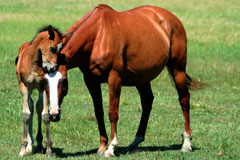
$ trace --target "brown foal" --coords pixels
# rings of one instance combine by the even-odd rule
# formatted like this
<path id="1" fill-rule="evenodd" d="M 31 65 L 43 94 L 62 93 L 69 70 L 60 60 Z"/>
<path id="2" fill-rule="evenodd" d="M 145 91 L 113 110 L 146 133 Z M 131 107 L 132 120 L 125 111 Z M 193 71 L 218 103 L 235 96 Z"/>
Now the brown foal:
<path id="1" fill-rule="evenodd" d="M 33 137 L 32 133 L 32 129 L 33 109 L 34 111 L 33 102 L 31 96 L 33 89 L 38 89 L 39 93 L 38 100 L 36 106 L 38 117 L 38 130 L 36 140 L 37 138 L 37 147 L 41 152 L 42 148 L 42 142 L 43 138 L 41 128 L 41 120 L 42 118 L 46 126 L 46 146 L 47 148 L 46 155 L 50 156 L 52 153 L 51 145 L 52 147 L 52 142 L 50 138 L 50 132 L 49 130 L 50 120 L 54 121 L 58 121 L 60 118 L 60 113 L 54 111 L 54 114 L 52 114 L 48 107 L 49 103 L 52 108 L 51 104 L 55 105 L 54 107 L 58 109 L 61 104 L 63 98 L 66 94 L 65 90 L 67 91 L 66 75 L 65 68 L 63 71 L 64 66 L 57 66 L 58 52 L 58 45 L 61 45 L 62 41 L 62 36 L 60 32 L 56 29 L 50 26 L 40 29 L 37 35 L 31 42 L 27 42 L 22 45 L 19 49 L 19 53 L 16 59 L 16 72 L 17 76 L 20 86 L 20 91 L 22 96 L 23 104 L 22 118 L 23 124 L 23 128 L 22 145 L 21 150 L 19 154 L 21 157 L 26 155 L 28 152 L 32 152 Z M 60 90 L 53 90 L 50 87 L 52 83 L 56 83 L 57 86 L 59 80 L 65 81 L 64 86 L 62 85 Z M 55 98 L 50 98 L 49 94 L 55 95 L 56 91 L 59 97 Z M 58 100 L 56 102 L 52 100 L 52 99 Z M 49 73 L 45 72 L 49 71 Z"/>

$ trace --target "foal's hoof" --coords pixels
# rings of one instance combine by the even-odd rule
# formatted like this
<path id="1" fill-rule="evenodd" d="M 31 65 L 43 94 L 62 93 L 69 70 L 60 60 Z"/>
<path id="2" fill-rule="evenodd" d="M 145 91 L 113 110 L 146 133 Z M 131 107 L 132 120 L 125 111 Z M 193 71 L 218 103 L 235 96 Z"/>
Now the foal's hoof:
<path id="1" fill-rule="evenodd" d="M 114 157 L 115 156 L 112 150 L 106 150 L 108 151 L 104 152 L 104 157 Z"/>
<path id="2" fill-rule="evenodd" d="M 41 145 L 37 145 L 36 152 L 39 153 L 43 153 L 43 148 L 42 143 Z"/>
<path id="3" fill-rule="evenodd" d="M 51 157 L 52 155 L 52 150 L 48 149 L 47 148 L 46 155 L 47 157 Z"/>
<path id="4" fill-rule="evenodd" d="M 116 155 L 109 153 L 104 153 L 104 157 L 114 157 Z"/>
<path id="5" fill-rule="evenodd" d="M 26 152 L 20 152 L 19 155 L 20 157 L 24 157 L 26 154 Z"/>
<path id="6" fill-rule="evenodd" d="M 27 145 L 26 149 L 26 153 L 32 153 L 32 145 Z"/>
<path id="7" fill-rule="evenodd" d="M 102 152 L 98 151 L 97 154 L 97 155 L 102 157 L 103 155 L 104 157 L 104 152 Z"/>
<path id="8" fill-rule="evenodd" d="M 192 150 L 191 146 L 182 146 L 182 147 L 181 151 L 184 152 L 191 152 Z"/>

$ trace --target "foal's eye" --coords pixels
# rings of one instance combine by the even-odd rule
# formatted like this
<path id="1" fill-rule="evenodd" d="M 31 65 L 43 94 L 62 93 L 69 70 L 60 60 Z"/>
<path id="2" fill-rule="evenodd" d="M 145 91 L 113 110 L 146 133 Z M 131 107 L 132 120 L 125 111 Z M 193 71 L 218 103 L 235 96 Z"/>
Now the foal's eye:
<path id="1" fill-rule="evenodd" d="M 52 53 L 56 53 L 56 48 L 52 47 L 50 47 L 50 50 Z"/>

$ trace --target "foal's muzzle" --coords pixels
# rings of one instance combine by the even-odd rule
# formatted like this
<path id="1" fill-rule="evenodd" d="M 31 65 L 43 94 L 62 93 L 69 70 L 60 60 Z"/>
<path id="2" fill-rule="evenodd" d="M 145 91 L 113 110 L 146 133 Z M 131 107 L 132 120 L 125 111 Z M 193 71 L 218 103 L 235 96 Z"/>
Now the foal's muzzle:
<path id="1" fill-rule="evenodd" d="M 60 120 L 61 116 L 61 110 L 59 109 L 55 111 L 51 111 L 49 108 L 48 113 L 48 114 L 50 121 L 54 122 L 58 122 Z"/>
<path id="2" fill-rule="evenodd" d="M 57 67 L 55 66 L 50 62 L 43 62 L 42 66 L 45 72 L 47 72 L 52 73 L 56 71 Z"/>

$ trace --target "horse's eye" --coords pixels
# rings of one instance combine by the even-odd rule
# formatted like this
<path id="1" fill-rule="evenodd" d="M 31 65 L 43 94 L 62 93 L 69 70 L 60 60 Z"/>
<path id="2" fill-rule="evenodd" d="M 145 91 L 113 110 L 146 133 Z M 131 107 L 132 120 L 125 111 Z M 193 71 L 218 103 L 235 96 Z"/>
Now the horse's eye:
<path id="1" fill-rule="evenodd" d="M 56 48 L 52 47 L 50 47 L 50 50 L 52 53 L 56 53 Z"/>

